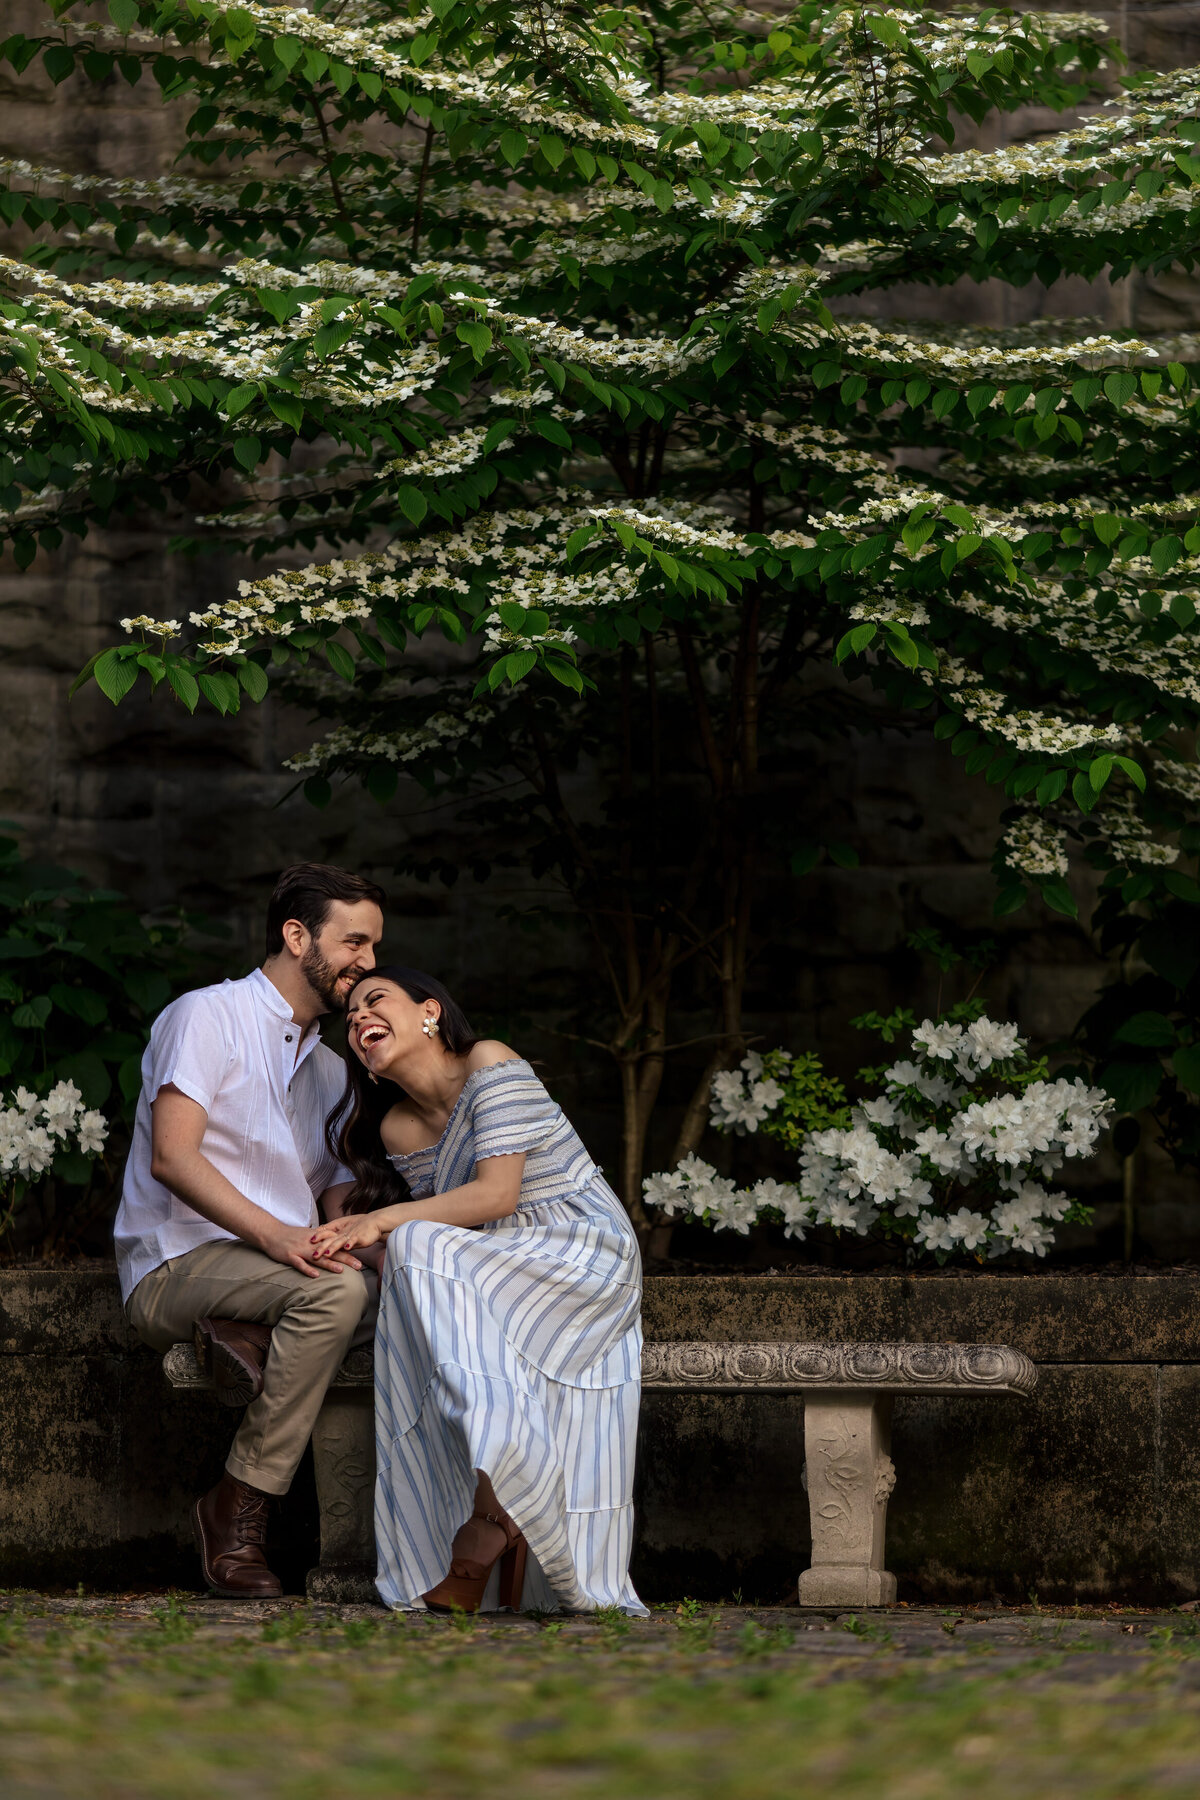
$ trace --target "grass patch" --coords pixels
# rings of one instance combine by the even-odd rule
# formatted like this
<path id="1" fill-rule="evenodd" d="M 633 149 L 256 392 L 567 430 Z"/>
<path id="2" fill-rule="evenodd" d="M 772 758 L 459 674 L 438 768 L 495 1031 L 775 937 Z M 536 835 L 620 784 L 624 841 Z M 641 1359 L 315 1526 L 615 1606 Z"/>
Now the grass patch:
<path id="1" fill-rule="evenodd" d="M 1183 1619 L 1124 1643 L 1125 1653 L 1078 1656 L 1068 1673 L 1046 1654 L 1043 1619 L 1001 1667 L 964 1654 L 961 1638 L 977 1626 L 946 1635 L 933 1618 L 920 1645 L 867 1619 L 761 1621 L 689 1603 L 646 1624 L 611 1617 L 508 1623 L 361 1615 L 300 1606 L 260 1619 L 176 1599 L 140 1615 L 15 1607 L 0 1615 L 0 1776 L 6 1800 L 212 1800 L 212 1794 L 329 1800 L 419 1795 L 425 1800 L 669 1800 L 793 1800 L 797 1793 L 857 1800 L 1010 1800 L 1011 1795 L 1121 1800 L 1152 1794 L 1192 1794 L 1200 1782 L 1200 1714 L 1195 1629 Z"/>

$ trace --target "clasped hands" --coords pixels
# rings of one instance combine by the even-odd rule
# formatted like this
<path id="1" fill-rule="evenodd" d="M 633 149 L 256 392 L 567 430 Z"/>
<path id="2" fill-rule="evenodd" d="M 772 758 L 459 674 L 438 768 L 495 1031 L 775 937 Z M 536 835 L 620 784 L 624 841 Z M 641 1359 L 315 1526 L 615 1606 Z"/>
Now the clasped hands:
<path id="1" fill-rule="evenodd" d="M 326 1260 L 355 1249 L 368 1247 L 386 1240 L 389 1231 L 371 1214 L 359 1215 L 348 1214 L 319 1226 L 311 1235 L 313 1261 Z"/>

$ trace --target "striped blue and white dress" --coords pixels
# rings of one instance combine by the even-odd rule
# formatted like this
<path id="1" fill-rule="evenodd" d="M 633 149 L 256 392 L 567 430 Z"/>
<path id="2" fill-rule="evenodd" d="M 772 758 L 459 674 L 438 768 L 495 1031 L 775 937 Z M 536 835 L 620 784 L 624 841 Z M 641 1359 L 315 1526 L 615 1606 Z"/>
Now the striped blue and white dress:
<path id="1" fill-rule="evenodd" d="M 469 1182 L 478 1160 L 515 1152 L 527 1155 L 516 1212 L 477 1229 L 413 1220 L 390 1233 L 382 1276 L 375 1358 L 377 1465 L 375 1518 L 380 1596 L 392 1609 L 416 1609 L 450 1568 L 452 1539 L 473 1511 L 477 1469 L 488 1474 L 498 1499 L 525 1536 L 530 1549 L 522 1607 L 589 1611 L 604 1607 L 646 1613 L 630 1582 L 633 1468 L 640 1395 L 641 1261 L 629 1219 L 570 1124 L 525 1060 L 512 1059 L 470 1074 L 438 1144 L 392 1160 L 418 1200 Z M 483 1604 L 495 1608 L 495 1571 Z"/>

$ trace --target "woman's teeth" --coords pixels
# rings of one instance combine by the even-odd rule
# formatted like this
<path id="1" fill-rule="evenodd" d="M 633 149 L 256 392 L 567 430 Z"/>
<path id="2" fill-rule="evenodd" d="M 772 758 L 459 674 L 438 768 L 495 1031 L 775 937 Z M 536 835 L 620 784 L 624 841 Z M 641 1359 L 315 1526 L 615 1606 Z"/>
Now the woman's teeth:
<path id="1" fill-rule="evenodd" d="M 359 1033 L 359 1039 L 360 1047 L 365 1048 L 376 1042 L 380 1041 L 388 1034 L 383 1027 L 370 1027 Z"/>

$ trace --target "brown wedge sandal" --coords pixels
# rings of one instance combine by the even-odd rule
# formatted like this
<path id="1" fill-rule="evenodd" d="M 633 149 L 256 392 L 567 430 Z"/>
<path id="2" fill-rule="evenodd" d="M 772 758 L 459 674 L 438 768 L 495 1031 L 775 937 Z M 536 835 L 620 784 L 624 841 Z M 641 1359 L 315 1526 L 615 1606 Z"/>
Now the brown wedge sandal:
<path id="1" fill-rule="evenodd" d="M 500 1562 L 498 1607 L 519 1610 L 522 1598 L 527 1556 L 527 1543 L 523 1536 L 506 1516 L 488 1513 L 473 1515 L 502 1528 L 507 1540 L 505 1547 L 486 1566 L 471 1558 L 455 1557 L 448 1575 L 423 1597 L 429 1610 L 450 1612 L 457 1609 L 471 1614 L 479 1611 L 488 1581 L 496 1562 Z"/>

